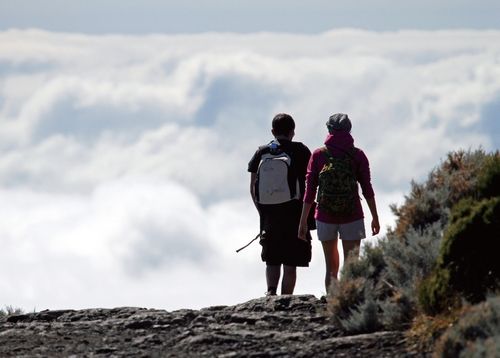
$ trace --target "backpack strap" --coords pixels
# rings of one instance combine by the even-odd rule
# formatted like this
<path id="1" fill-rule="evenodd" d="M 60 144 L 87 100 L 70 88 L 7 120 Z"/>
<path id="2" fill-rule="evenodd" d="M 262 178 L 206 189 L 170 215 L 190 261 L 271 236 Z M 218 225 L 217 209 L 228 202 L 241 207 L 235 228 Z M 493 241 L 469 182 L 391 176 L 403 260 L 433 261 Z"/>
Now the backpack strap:
<path id="1" fill-rule="evenodd" d="M 296 184 L 298 180 L 298 176 L 296 167 L 297 163 L 296 164 L 297 159 L 296 157 L 297 153 L 296 148 L 293 146 L 291 140 L 288 145 L 282 145 L 281 150 L 291 157 L 291 164 L 289 168 L 288 174 L 288 178 L 287 178 L 291 196 L 294 199 L 297 195 L 300 196 L 300 193 L 297 192 L 297 188 Z"/>
<path id="2" fill-rule="evenodd" d="M 326 158 L 330 163 L 333 159 L 333 157 L 332 155 L 326 146 L 323 146 L 321 149 L 322 154 L 326 157 Z"/>

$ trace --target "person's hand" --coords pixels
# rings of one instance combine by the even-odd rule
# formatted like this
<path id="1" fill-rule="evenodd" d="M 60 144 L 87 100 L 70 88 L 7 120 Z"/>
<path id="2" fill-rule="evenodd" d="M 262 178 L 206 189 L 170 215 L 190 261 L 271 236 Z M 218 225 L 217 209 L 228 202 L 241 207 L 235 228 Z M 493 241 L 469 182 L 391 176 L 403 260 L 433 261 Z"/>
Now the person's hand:
<path id="1" fill-rule="evenodd" d="M 307 241 L 306 237 L 307 233 L 307 223 L 303 223 L 301 222 L 299 226 L 298 233 L 298 238 L 302 240 Z"/>
<path id="2" fill-rule="evenodd" d="M 377 217 L 372 220 L 371 226 L 372 232 L 372 236 L 373 236 L 377 235 L 380 231 L 380 225 Z"/>

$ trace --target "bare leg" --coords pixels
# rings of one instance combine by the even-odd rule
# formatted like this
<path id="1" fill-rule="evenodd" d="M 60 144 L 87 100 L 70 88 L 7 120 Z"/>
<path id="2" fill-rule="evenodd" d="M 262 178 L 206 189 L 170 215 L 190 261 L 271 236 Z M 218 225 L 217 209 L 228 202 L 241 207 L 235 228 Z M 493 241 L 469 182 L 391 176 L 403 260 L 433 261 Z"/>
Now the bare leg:
<path id="1" fill-rule="evenodd" d="M 337 239 L 333 239 L 335 240 L 323 241 L 322 240 L 322 244 L 325 258 L 326 269 L 325 282 L 325 286 L 327 294 L 330 290 L 332 279 L 336 280 L 337 278 L 339 266 L 339 257 L 337 245 L 338 241 Z"/>
<path id="2" fill-rule="evenodd" d="M 342 240 L 342 244 L 344 253 L 344 264 L 348 258 L 349 258 L 350 253 L 353 257 L 357 258 L 359 254 L 359 252 L 360 244 L 361 240 Z"/>
<path id="3" fill-rule="evenodd" d="M 283 277 L 282 282 L 281 294 L 293 294 L 294 289 L 296 281 L 296 268 L 297 267 L 293 266 L 284 265 Z"/>
<path id="4" fill-rule="evenodd" d="M 279 279 L 280 279 L 281 265 L 267 265 L 266 268 L 267 293 L 269 295 L 276 295 Z"/>

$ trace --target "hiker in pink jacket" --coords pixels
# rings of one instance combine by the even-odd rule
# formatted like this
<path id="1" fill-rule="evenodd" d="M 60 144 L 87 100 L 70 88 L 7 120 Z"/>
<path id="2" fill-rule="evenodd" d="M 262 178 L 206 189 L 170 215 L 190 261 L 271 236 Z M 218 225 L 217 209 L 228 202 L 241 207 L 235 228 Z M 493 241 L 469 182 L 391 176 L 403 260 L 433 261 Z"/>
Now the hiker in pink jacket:
<path id="1" fill-rule="evenodd" d="M 338 236 L 342 241 L 345 260 L 353 250 L 356 255 L 359 251 L 360 243 L 365 237 L 364 216 L 358 191 L 358 182 L 361 187 L 362 193 L 369 207 L 372 218 L 371 227 L 373 236 L 378 234 L 380 230 L 374 192 L 372 186 L 368 159 L 362 150 L 354 147 L 354 140 L 350 133 L 352 126 L 350 119 L 346 114 L 338 113 L 331 116 L 327 123 L 329 133 L 325 141 L 325 147 L 316 149 L 309 160 L 306 177 L 306 186 L 298 236 L 303 239 L 307 230 L 307 218 L 317 194 L 318 204 L 315 210 L 315 215 L 318 238 L 322 244 L 325 258 L 326 268 L 325 285 L 328 293 L 332 278 L 337 279 L 339 264 L 339 256 L 337 246 Z M 336 167 L 339 162 L 347 163 L 351 174 L 352 192 L 348 204 L 349 209 L 335 211 L 327 206 L 320 197 L 325 191 L 321 186 L 325 186 L 325 180 L 320 184 L 320 173 L 324 172 L 329 163 L 335 163 L 330 166 Z M 339 187 L 349 187 L 349 185 L 337 185 Z M 329 201 L 336 201 L 334 197 Z"/>

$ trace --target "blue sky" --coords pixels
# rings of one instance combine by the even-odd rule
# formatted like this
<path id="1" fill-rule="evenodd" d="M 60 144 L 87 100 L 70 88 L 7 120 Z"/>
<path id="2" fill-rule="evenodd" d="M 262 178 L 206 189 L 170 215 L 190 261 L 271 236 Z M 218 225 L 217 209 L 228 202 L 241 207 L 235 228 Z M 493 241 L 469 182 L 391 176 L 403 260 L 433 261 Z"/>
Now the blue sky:
<path id="1" fill-rule="evenodd" d="M 218 0 L 196 1 L 192 0 L 174 1 L 150 0 L 138 1 L 102 0 L 73 1 L 59 0 L 1 0 L 0 5 L 0 29 L 36 27 L 52 31 L 94 33 L 192 33 L 212 31 L 233 32 L 256 32 L 261 31 L 303 33 L 319 33 L 335 28 L 346 27 L 380 31 L 395 31 L 401 29 L 423 29 L 427 30 L 464 28 L 475 29 L 494 29 L 500 26 L 500 4 L 494 0 L 449 0 L 433 1 L 367 0 L 351 1 L 345 0 L 279 1 L 246 0 L 240 1 Z"/>
<path id="2" fill-rule="evenodd" d="M 356 143 L 369 157 L 383 229 L 394 222 L 388 204 L 401 202 L 413 179 L 420 182 L 450 150 L 483 148 L 488 151 L 500 148 L 500 38 L 498 5 L 488 1 L 422 2 L 404 7 L 398 1 L 358 2 L 312 2 L 315 6 L 281 1 L 269 4 L 262 2 L 185 2 L 0 1 L 0 234 L 0 305 L 16 305 L 28 309 L 136 306 L 172 309 L 238 303 L 264 294 L 264 268 L 257 244 L 236 255 L 235 250 L 255 236 L 258 218 L 248 193 L 247 163 L 257 147 L 270 139 L 270 122 L 276 112 L 292 113 L 297 123 L 296 139 L 313 148 L 323 145 L 326 118 L 336 111 L 350 114 Z M 316 239 L 311 268 L 300 270 L 296 293 L 323 294 L 323 257 Z"/>

